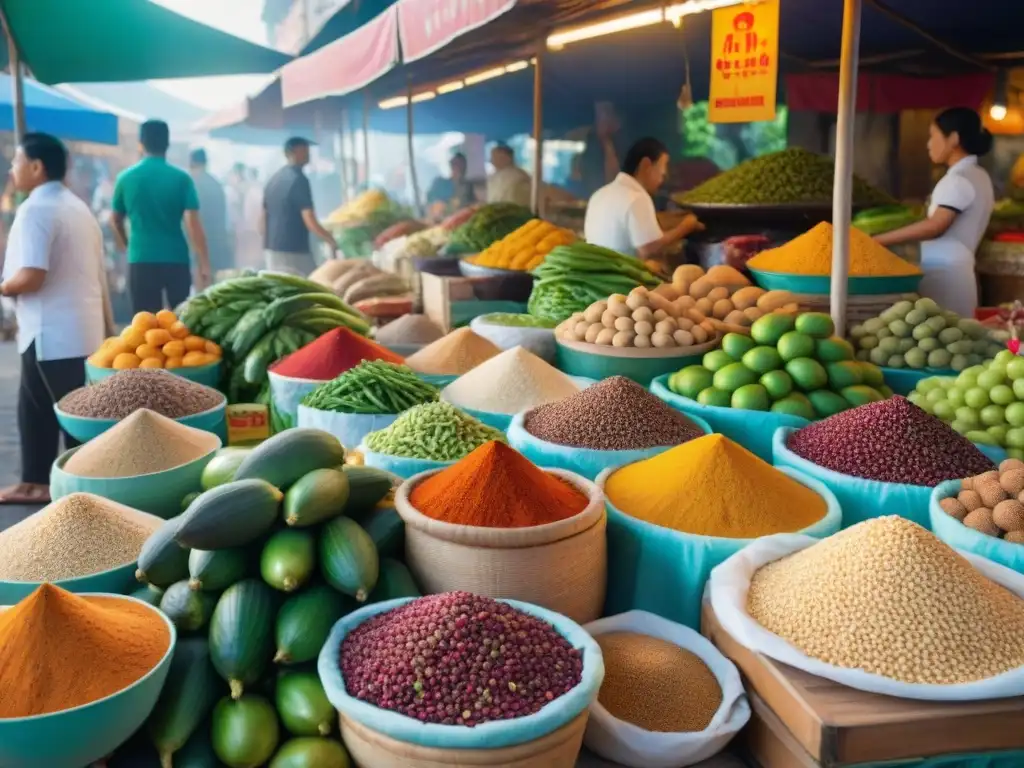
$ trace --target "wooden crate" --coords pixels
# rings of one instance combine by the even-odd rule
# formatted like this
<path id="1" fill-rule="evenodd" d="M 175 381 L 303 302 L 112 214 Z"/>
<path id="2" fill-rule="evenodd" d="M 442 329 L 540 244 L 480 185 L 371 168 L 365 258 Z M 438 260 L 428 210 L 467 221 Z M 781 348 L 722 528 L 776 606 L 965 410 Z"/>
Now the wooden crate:
<path id="1" fill-rule="evenodd" d="M 872 763 L 959 754 L 1024 750 L 1024 697 L 980 702 L 955 703 L 914 701 L 861 692 L 792 668 L 747 650 L 723 630 L 709 607 L 705 606 L 702 617 L 702 632 L 741 670 L 754 714 L 743 734 L 747 748 L 763 768 L 843 768 Z"/>

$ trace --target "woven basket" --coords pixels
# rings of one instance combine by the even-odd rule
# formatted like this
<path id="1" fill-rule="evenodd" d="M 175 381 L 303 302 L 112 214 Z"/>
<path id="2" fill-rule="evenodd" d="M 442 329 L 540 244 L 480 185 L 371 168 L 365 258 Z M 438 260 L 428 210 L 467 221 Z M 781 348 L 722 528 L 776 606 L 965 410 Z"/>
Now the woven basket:
<path id="1" fill-rule="evenodd" d="M 915 301 L 920 296 L 912 293 L 896 293 L 892 294 L 864 295 L 851 295 L 847 297 L 847 310 L 846 319 L 848 325 L 858 324 L 877 316 L 894 304 L 902 300 Z M 801 311 L 808 311 L 830 313 L 830 299 L 829 295 L 805 294 L 797 294 L 796 299 Z"/>
<path id="2" fill-rule="evenodd" d="M 604 495 L 595 484 L 573 473 L 560 470 L 547 470 L 577 487 L 589 497 L 589 503 L 582 512 L 568 519 L 545 525 L 526 528 L 508 529 L 455 525 L 427 517 L 412 507 L 408 497 L 416 485 L 439 470 L 419 474 L 404 482 L 396 494 L 395 506 L 406 526 L 406 562 L 425 594 L 462 590 L 489 597 L 521 600 L 553 610 L 581 624 L 600 618 L 605 598 L 607 573 L 606 512 Z"/>
<path id="3" fill-rule="evenodd" d="M 475 766 L 491 766 L 503 768 L 574 768 L 578 757 L 590 711 L 585 709 L 577 717 L 561 728 L 537 740 L 516 746 L 494 749 L 449 749 L 424 747 L 396 740 L 371 729 L 342 714 L 339 717 L 342 739 L 357 768 L 452 768 Z"/>

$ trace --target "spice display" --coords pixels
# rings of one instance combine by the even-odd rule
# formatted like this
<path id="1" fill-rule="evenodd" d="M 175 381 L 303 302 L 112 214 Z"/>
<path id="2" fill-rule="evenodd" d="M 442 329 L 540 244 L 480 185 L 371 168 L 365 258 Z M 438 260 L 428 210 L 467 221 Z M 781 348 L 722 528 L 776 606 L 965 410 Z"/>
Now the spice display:
<path id="1" fill-rule="evenodd" d="M 720 434 L 710 434 L 690 441 L 651 458 L 625 466 L 611 473 L 605 483 L 605 492 L 610 503 L 627 515 L 653 524 L 696 535 L 743 539 L 802 530 L 823 518 L 827 510 L 826 502 L 816 493 Z"/>
<path id="2" fill-rule="evenodd" d="M 136 682 L 156 666 L 166 653 L 170 644 L 170 633 L 164 621 L 149 607 L 128 600 L 105 596 L 81 597 L 45 583 L 15 606 L 0 613 L 0 719 L 27 717 L 56 712 L 91 703 L 120 691 Z"/>
<path id="3" fill-rule="evenodd" d="M 1024 666 L 1024 600 L 983 576 L 953 550 L 919 525 L 895 515 L 867 520 L 789 556 L 761 567 L 753 576 L 747 598 L 747 611 L 756 621 L 812 657 L 840 667 L 858 669 L 908 683 L 949 685 L 985 679 Z"/>
<path id="4" fill-rule="evenodd" d="M 375 337 L 378 342 L 385 345 L 396 344 L 428 344 L 439 339 L 444 335 L 442 330 L 431 320 L 426 315 L 416 314 L 406 314 L 385 325 L 376 332 Z"/>
<path id="5" fill-rule="evenodd" d="M 701 204 L 763 205 L 807 203 L 827 204 L 833 199 L 834 159 L 796 147 L 753 158 L 719 174 L 679 196 L 681 204 Z M 855 175 L 853 179 L 852 200 L 856 206 L 874 206 L 891 204 L 895 202 L 890 196 Z"/>
<path id="6" fill-rule="evenodd" d="M 413 407 L 401 414 L 397 420 L 384 429 L 368 434 L 364 441 L 369 450 L 387 455 L 437 461 L 457 461 L 489 441 L 505 441 L 505 433 L 484 424 L 446 402 L 433 402 Z"/>
<path id="7" fill-rule="evenodd" d="M 121 370 L 141 368 L 168 369 L 203 366 L 219 362 L 222 356 L 221 347 L 216 343 L 191 332 L 186 324 L 180 321 L 175 313 L 165 309 L 156 313 L 140 312 L 134 316 L 130 325 L 117 336 L 106 339 L 95 353 L 89 357 L 89 362 L 96 367 Z"/>
<path id="8" fill-rule="evenodd" d="M 569 518 L 583 511 L 588 503 L 588 497 L 565 481 L 538 468 L 515 450 L 500 442 L 492 441 L 481 446 L 452 466 L 426 478 L 412 489 L 409 499 L 412 506 L 426 516 L 451 524 L 501 528 L 520 528 L 547 524 Z"/>
<path id="9" fill-rule="evenodd" d="M 797 455 L 820 466 L 843 474 L 877 481 L 924 486 L 934 486 L 945 480 L 962 478 L 991 470 L 995 466 L 978 448 L 941 421 L 898 395 L 887 400 L 862 406 L 809 425 L 789 435 L 787 447 Z"/>
<path id="10" fill-rule="evenodd" d="M 948 424 L 956 431 L 972 442 L 1004 447 L 1011 457 L 1024 459 L 1024 359 L 1004 348 L 991 360 L 966 368 L 955 377 L 934 377 L 921 380 L 908 398 L 916 405 Z"/>
<path id="11" fill-rule="evenodd" d="M 647 635 L 630 632 L 615 632 L 596 636 L 595 640 L 601 649 L 605 667 L 605 676 L 597 699 L 612 716 L 648 731 L 673 733 L 702 731 L 707 728 L 722 702 L 722 690 L 715 676 L 699 656 L 672 643 Z"/>
<path id="12" fill-rule="evenodd" d="M 462 592 L 451 592 L 421 598 L 366 620 L 344 639 L 341 649 L 341 669 L 348 694 L 360 700 L 429 723 L 470 726 L 531 715 L 581 683 L 583 663 L 580 653 L 550 625 L 503 602 Z M 455 654 L 443 650 L 457 643 L 461 653 Z M 381 670 L 387 670 L 389 681 L 380 676 Z"/>
<path id="13" fill-rule="evenodd" d="M 854 326 L 850 331 L 851 340 L 858 349 L 857 359 L 892 368 L 931 369 L 962 371 L 969 366 L 981 363 L 985 358 L 993 357 L 1005 347 L 990 336 L 989 331 L 976 320 L 962 318 L 954 312 L 944 311 L 931 298 L 920 298 L 915 301 L 901 300 L 877 316 Z"/>
<path id="14" fill-rule="evenodd" d="M 348 413 L 371 414 L 384 414 L 399 413 L 415 405 L 438 400 L 440 390 L 420 379 L 408 366 L 380 361 L 364 361 L 331 381 L 325 383 L 305 396 L 302 401 L 302 405 L 320 410 Z"/>
<path id="15" fill-rule="evenodd" d="M 490 413 L 512 414 L 576 394 L 580 387 L 565 374 L 521 346 L 515 346 L 486 361 L 448 385 L 442 392 L 443 399 L 457 406 Z"/>
<path id="16" fill-rule="evenodd" d="M 748 263 L 749 269 L 775 273 L 824 276 L 830 274 L 832 265 L 833 227 L 829 222 L 821 222 L 805 233 L 776 248 L 765 250 L 753 257 Z M 899 257 L 856 228 L 851 227 L 849 239 L 849 276 L 854 277 L 888 277 L 921 275 L 920 269 Z"/>
<path id="17" fill-rule="evenodd" d="M 59 409 L 67 414 L 90 418 L 123 419 L 142 407 L 172 419 L 176 419 L 210 410 L 224 404 L 224 396 L 217 390 L 160 370 L 135 369 L 121 371 L 92 385 L 73 390 L 58 402 Z"/>
<path id="18" fill-rule="evenodd" d="M 210 453 L 219 447 L 219 439 L 210 433 L 186 426 L 148 409 L 139 409 L 78 449 L 66 462 L 64 468 L 68 473 L 82 477 L 105 478 L 131 477 L 165 471 L 186 464 Z"/>
<path id="19" fill-rule="evenodd" d="M 353 368 L 363 361 L 379 360 L 399 364 L 403 362 L 402 358 L 376 343 L 344 327 L 339 327 L 331 330 L 269 367 L 274 373 L 285 377 L 327 381 Z"/>
<path id="20" fill-rule="evenodd" d="M 1024 462 L 1014 457 L 1003 461 L 998 468 L 963 480 L 958 495 L 938 501 L 941 509 L 966 526 L 983 534 L 1002 539 L 1011 543 L 1024 544 Z"/>
<path id="21" fill-rule="evenodd" d="M 21 581 L 59 581 L 97 573 L 135 562 L 146 539 L 162 524 L 162 520 L 92 494 L 74 493 L 55 501 L 15 525 L 0 532 L 0 580 Z"/>
<path id="22" fill-rule="evenodd" d="M 459 328 L 428 345 L 406 359 L 406 365 L 420 373 L 436 375 L 462 375 L 478 365 L 500 353 L 501 349 L 490 341 L 476 334 L 468 328 Z"/>
<path id="23" fill-rule="evenodd" d="M 548 253 L 557 246 L 573 244 L 577 238 L 570 230 L 562 228 L 541 219 L 532 219 L 505 237 L 493 243 L 475 256 L 468 258 L 467 261 L 478 266 L 511 270 L 529 271 L 540 265 Z"/>
<path id="24" fill-rule="evenodd" d="M 478 253 L 515 231 L 533 218 L 533 213 L 528 208 L 512 203 L 501 202 L 482 205 L 473 212 L 470 217 L 452 231 L 448 246 L 452 253 Z"/>
<path id="25" fill-rule="evenodd" d="M 564 399 L 535 408 L 525 414 L 524 429 L 536 437 L 555 444 L 599 450 L 633 450 L 681 444 L 702 435 L 704 431 L 687 417 L 648 392 L 645 388 L 622 376 L 613 376 Z"/>
<path id="26" fill-rule="evenodd" d="M 855 361 L 853 348 L 847 341 L 834 335 L 834 326 L 830 317 L 822 313 L 804 313 L 796 316 L 773 311 L 752 323 L 749 337 L 740 333 L 728 333 L 723 338 L 721 348 L 706 352 L 700 365 L 691 365 L 671 375 L 666 384 L 676 394 L 695 400 L 702 405 L 774 412 L 810 419 L 825 417 L 852 407 L 880 400 L 891 395 L 880 369 L 871 363 Z"/>

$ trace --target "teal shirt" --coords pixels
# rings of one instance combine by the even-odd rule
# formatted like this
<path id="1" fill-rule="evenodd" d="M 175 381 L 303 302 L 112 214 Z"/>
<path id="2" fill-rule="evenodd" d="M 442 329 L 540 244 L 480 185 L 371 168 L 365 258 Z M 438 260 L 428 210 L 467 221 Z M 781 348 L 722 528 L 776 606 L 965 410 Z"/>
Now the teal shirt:
<path id="1" fill-rule="evenodd" d="M 126 216 L 129 226 L 128 263 L 189 263 L 189 249 L 183 230 L 184 211 L 199 210 L 198 196 L 191 176 L 186 172 L 167 163 L 165 158 L 148 156 L 120 174 L 116 182 L 112 205 L 113 211 Z"/>

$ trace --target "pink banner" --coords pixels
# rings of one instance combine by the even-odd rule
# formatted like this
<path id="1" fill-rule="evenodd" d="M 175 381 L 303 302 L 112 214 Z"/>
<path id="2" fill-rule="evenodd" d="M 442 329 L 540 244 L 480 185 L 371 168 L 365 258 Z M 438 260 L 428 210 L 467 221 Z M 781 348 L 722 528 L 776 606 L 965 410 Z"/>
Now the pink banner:
<path id="1" fill-rule="evenodd" d="M 461 36 L 492 21 L 513 8 L 517 0 L 400 0 L 397 4 L 399 21 L 399 31 L 402 48 L 402 60 L 407 63 L 422 59 Z"/>
<path id="2" fill-rule="evenodd" d="M 857 112 L 894 113 L 907 109 L 939 110 L 954 106 L 966 106 L 977 109 L 993 87 L 994 75 L 990 73 L 969 74 L 932 78 L 862 72 L 857 79 Z M 785 76 L 786 102 L 789 109 L 834 113 L 838 110 L 838 76 L 834 74 L 815 73 L 811 74 L 794 74 Z"/>
<path id="3" fill-rule="evenodd" d="M 329 96 L 344 95 L 360 89 L 380 77 L 395 66 L 399 59 L 398 36 L 398 16 L 396 6 L 392 6 L 368 24 L 308 55 L 289 63 L 281 70 L 282 102 L 285 108 Z"/>

